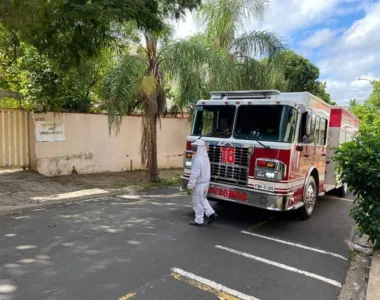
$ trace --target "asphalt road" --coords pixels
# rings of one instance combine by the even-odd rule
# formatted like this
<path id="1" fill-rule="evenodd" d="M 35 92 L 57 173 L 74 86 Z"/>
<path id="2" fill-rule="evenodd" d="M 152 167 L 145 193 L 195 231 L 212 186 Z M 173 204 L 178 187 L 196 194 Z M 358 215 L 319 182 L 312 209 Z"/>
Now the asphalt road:
<path id="1" fill-rule="evenodd" d="M 220 219 L 210 226 L 194 227 L 187 225 L 193 214 L 189 197 L 183 195 L 176 190 L 162 190 L 139 197 L 105 198 L 24 211 L 23 213 L 0 217 L 0 300 L 29 299 L 68 299 L 72 300 L 97 299 L 218 299 L 217 295 L 223 299 L 308 299 L 336 299 L 349 265 L 349 251 L 345 240 L 350 238 L 352 223 L 347 215 L 351 201 L 329 198 L 319 199 L 313 217 L 307 221 L 296 220 L 293 214 L 277 214 L 238 205 L 215 206 Z"/>

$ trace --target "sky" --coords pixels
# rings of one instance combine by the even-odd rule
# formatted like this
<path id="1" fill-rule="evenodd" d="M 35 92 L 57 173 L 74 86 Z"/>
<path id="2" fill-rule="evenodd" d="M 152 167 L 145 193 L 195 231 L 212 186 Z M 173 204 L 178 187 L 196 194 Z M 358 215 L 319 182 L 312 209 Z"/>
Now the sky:
<path id="1" fill-rule="evenodd" d="M 264 22 L 259 23 L 253 20 L 248 20 L 243 28 L 247 31 L 254 30 L 271 30 L 281 37 L 288 48 L 292 49 L 297 53 L 307 58 L 320 69 L 320 80 L 326 81 L 328 90 L 333 100 L 340 105 L 347 106 L 350 99 L 356 99 L 363 102 L 371 93 L 372 87 L 370 82 L 357 78 L 376 79 L 380 78 L 380 0 L 270 0 L 270 4 L 264 18 Z M 188 13 L 185 21 L 181 21 L 175 25 L 175 38 L 185 38 L 197 32 L 199 27 L 193 15 Z"/>

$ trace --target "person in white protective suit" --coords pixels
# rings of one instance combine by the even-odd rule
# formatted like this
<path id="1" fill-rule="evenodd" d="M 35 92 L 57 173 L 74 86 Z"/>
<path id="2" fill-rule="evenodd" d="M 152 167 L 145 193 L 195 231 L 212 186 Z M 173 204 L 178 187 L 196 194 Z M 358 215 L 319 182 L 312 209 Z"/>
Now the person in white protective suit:
<path id="1" fill-rule="evenodd" d="M 192 162 L 191 173 L 187 187 L 187 193 L 192 196 L 193 207 L 195 214 L 195 220 L 190 222 L 190 225 L 198 226 L 203 224 L 205 214 L 209 219 L 209 225 L 216 219 L 217 215 L 211 206 L 207 199 L 207 195 L 209 187 L 211 170 L 210 169 L 210 161 L 208 156 L 207 149 L 205 142 L 201 139 L 197 139 L 196 141 L 192 143 L 192 151 L 196 153 L 193 157 Z"/>

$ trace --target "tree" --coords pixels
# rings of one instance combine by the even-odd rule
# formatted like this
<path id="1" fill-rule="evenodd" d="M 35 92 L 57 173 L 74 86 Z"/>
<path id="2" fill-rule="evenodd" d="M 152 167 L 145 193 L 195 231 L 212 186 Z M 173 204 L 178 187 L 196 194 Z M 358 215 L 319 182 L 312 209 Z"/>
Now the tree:
<path id="1" fill-rule="evenodd" d="M 23 97 L 19 92 L 19 80 L 18 71 L 16 66 L 17 64 L 17 60 L 19 57 L 20 46 L 20 42 L 17 36 L 14 32 L 9 32 L 0 24 L 0 98 L 9 97 L 19 100 Z"/>
<path id="2" fill-rule="evenodd" d="M 272 57 L 284 48 L 281 40 L 273 33 L 268 31 L 254 31 L 242 33 L 243 23 L 255 18 L 262 19 L 269 1 L 257 0 L 239 0 L 235 1 L 221 0 L 208 0 L 203 2 L 197 14 L 197 18 L 200 25 L 205 27 L 204 33 L 193 37 L 187 41 L 190 48 L 191 44 L 208 49 L 209 60 L 205 64 L 192 69 L 188 66 L 187 62 L 192 60 L 192 57 L 183 56 L 181 60 L 179 56 L 177 71 L 175 78 L 179 83 L 177 95 L 174 105 L 178 108 L 183 108 L 201 98 L 207 98 L 211 90 L 232 90 L 268 88 L 277 87 L 282 79 L 273 60 L 268 60 L 267 64 L 260 64 L 254 57 L 266 55 Z"/>
<path id="3" fill-rule="evenodd" d="M 380 199 L 379 195 L 380 183 L 380 101 L 380 81 L 372 81 L 373 89 L 371 95 L 362 105 L 355 99 L 350 100 L 350 111 L 354 113 L 360 120 L 360 131 L 357 137 L 353 141 L 343 144 L 336 152 L 333 158 L 337 164 L 337 171 L 342 174 L 342 179 L 351 189 L 357 198 L 351 210 L 351 215 L 358 225 L 359 231 L 363 234 L 367 234 L 372 242 L 376 242 L 380 247 Z"/>
<path id="4" fill-rule="evenodd" d="M 299 92 L 306 91 L 311 93 L 319 97 L 326 102 L 334 105 L 335 103 L 331 100 L 330 96 L 326 91 L 326 83 L 318 81 L 319 75 L 319 69 L 314 65 L 307 59 L 297 54 L 291 50 L 287 50 L 280 53 L 278 59 L 281 61 L 285 78 L 288 82 L 288 92 Z"/>
<path id="5" fill-rule="evenodd" d="M 351 215 L 358 225 L 359 231 L 363 234 L 367 234 L 372 242 L 376 242 L 380 246 L 380 199 L 379 195 L 380 183 L 380 132 L 379 127 L 372 127 L 371 131 L 365 130 L 360 133 L 353 141 L 343 144 L 336 152 L 333 158 L 337 164 L 337 171 L 342 175 L 342 179 L 353 191 L 357 199 L 351 209 Z"/>
<path id="6" fill-rule="evenodd" d="M 107 53 L 98 57 L 82 60 L 78 67 L 74 66 L 65 71 L 58 69 L 54 70 L 53 64 L 47 56 L 38 52 L 36 48 L 19 40 L 15 34 L 15 36 L 0 25 L 0 67 L 1 71 L 0 90 L 0 98 L 11 97 L 18 101 L 2 100 L 3 106 L 22 107 L 33 107 L 45 111 L 66 111 L 89 112 L 94 101 L 97 97 L 96 92 L 96 86 L 101 80 L 102 72 L 108 63 Z"/>
<path id="7" fill-rule="evenodd" d="M 362 132 L 367 131 L 371 132 L 375 130 L 380 124 L 380 81 L 373 81 L 373 89 L 371 94 L 369 98 L 361 105 L 357 100 L 350 100 L 350 111 L 354 113 L 360 120 L 360 127 Z"/>
<path id="8" fill-rule="evenodd" d="M 360 105 L 359 101 L 356 99 L 350 99 L 349 104 L 349 109 L 352 113 L 358 105 Z"/>
<path id="9" fill-rule="evenodd" d="M 0 51 L 0 60 L 5 52 L 6 59 L 13 68 L 3 83 L 10 84 L 13 74 L 25 73 L 24 79 L 14 78 L 18 86 L 13 91 L 22 92 L 27 98 L 36 100 L 42 109 L 56 110 L 88 111 L 102 81 L 102 73 L 109 63 L 104 64 L 104 51 L 117 48 L 121 49 L 126 46 L 125 41 L 130 32 L 126 31 L 124 25 L 133 20 L 139 28 L 149 31 L 163 31 L 166 27 L 162 19 L 164 15 L 179 17 L 184 16 L 184 9 L 192 9 L 200 5 L 200 0 L 95 0 L 91 1 L 79 0 L 57 0 L 53 1 L 39 0 L 8 0 L 0 2 L 0 29 L 4 28 L 8 39 L 3 39 L 0 33 L 1 41 L 7 40 L 7 52 Z M 26 47 L 29 52 L 33 52 L 33 56 L 29 55 L 27 61 L 22 58 L 24 67 L 21 71 L 16 60 L 23 56 L 19 51 L 20 46 Z M 31 81 L 26 83 L 28 75 Z"/>
<path id="10" fill-rule="evenodd" d="M 23 41 L 33 46 L 40 52 L 56 63 L 56 68 L 69 68 L 74 65 L 78 66 L 83 58 L 98 56 L 103 48 L 108 46 L 115 37 L 118 28 L 117 24 L 123 24 L 132 20 L 136 21 L 139 27 L 153 30 L 162 28 L 163 24 L 158 6 L 159 0 L 136 1 L 132 0 L 95 0 L 91 1 L 77 0 L 57 0 L 53 1 L 37 0 L 10 0 L 0 2 L 0 21 L 7 29 L 17 32 Z M 176 4 L 187 0 L 164 0 L 178 9 Z"/>
<path id="11" fill-rule="evenodd" d="M 157 124 L 164 109 L 166 99 L 164 90 L 165 82 L 175 81 L 178 85 L 178 100 L 176 104 L 180 107 L 193 102 L 211 87 L 223 87 L 229 89 L 236 88 L 240 81 L 237 71 L 239 53 L 243 54 L 243 59 L 248 56 L 249 52 L 256 54 L 275 54 L 282 46 L 272 33 L 252 33 L 235 40 L 223 40 L 223 43 L 217 41 L 217 35 L 211 39 L 203 35 L 193 37 L 187 40 L 170 41 L 168 38 L 170 30 L 163 30 L 159 32 L 139 30 L 144 37 L 144 46 L 140 42 L 135 55 L 128 54 L 119 59 L 118 66 L 106 76 L 104 86 L 104 94 L 110 117 L 110 124 L 120 125 L 122 118 L 128 109 L 137 102 L 142 105 L 143 115 L 143 133 L 141 143 L 142 162 L 147 166 L 150 180 L 155 181 L 159 180 L 157 162 Z M 207 8 L 217 10 L 221 1 L 206 1 Z M 217 18 L 230 18 L 225 14 L 219 14 Z M 248 6 L 240 6 L 241 11 L 245 10 Z M 218 46 L 210 47 L 210 41 Z M 252 3 L 259 1 L 244 1 Z"/>
<path id="12" fill-rule="evenodd" d="M 171 29 L 167 26 L 159 27 L 154 29 L 144 26 L 136 22 L 135 27 L 143 37 L 145 47 L 137 40 L 137 55 L 126 54 L 119 58 L 118 65 L 105 77 L 103 94 L 105 98 L 105 102 L 109 115 L 110 130 L 115 124 L 117 131 L 122 120 L 122 117 L 130 111 L 131 107 L 141 105 L 143 112 L 143 130 L 141 142 L 141 153 L 142 163 L 147 167 L 149 174 L 149 179 L 154 182 L 159 181 L 157 154 L 157 124 L 164 109 L 166 104 L 165 91 L 163 85 L 163 76 L 160 66 L 162 59 L 161 54 L 158 48 L 158 43 L 161 38 L 163 42 Z M 157 7 L 159 15 L 167 19 L 182 17 L 185 9 L 192 9 L 201 3 L 199 0 L 179 0 L 171 1 L 167 0 L 162 2 Z"/>

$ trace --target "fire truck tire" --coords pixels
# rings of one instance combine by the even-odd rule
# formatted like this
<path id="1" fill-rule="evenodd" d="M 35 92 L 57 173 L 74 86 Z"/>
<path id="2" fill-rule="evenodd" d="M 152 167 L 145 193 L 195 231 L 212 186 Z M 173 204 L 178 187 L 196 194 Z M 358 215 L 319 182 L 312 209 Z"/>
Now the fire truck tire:
<path id="1" fill-rule="evenodd" d="M 307 181 L 305 187 L 303 200 L 304 198 L 304 204 L 298 211 L 299 216 L 302 220 L 306 220 L 310 218 L 311 217 L 315 207 L 317 196 L 317 188 L 315 180 L 313 176 L 310 176 Z"/>
<path id="2" fill-rule="evenodd" d="M 348 192 L 348 188 L 347 184 L 344 183 L 340 188 L 336 189 L 336 193 L 338 197 L 344 197 L 346 196 Z"/>

